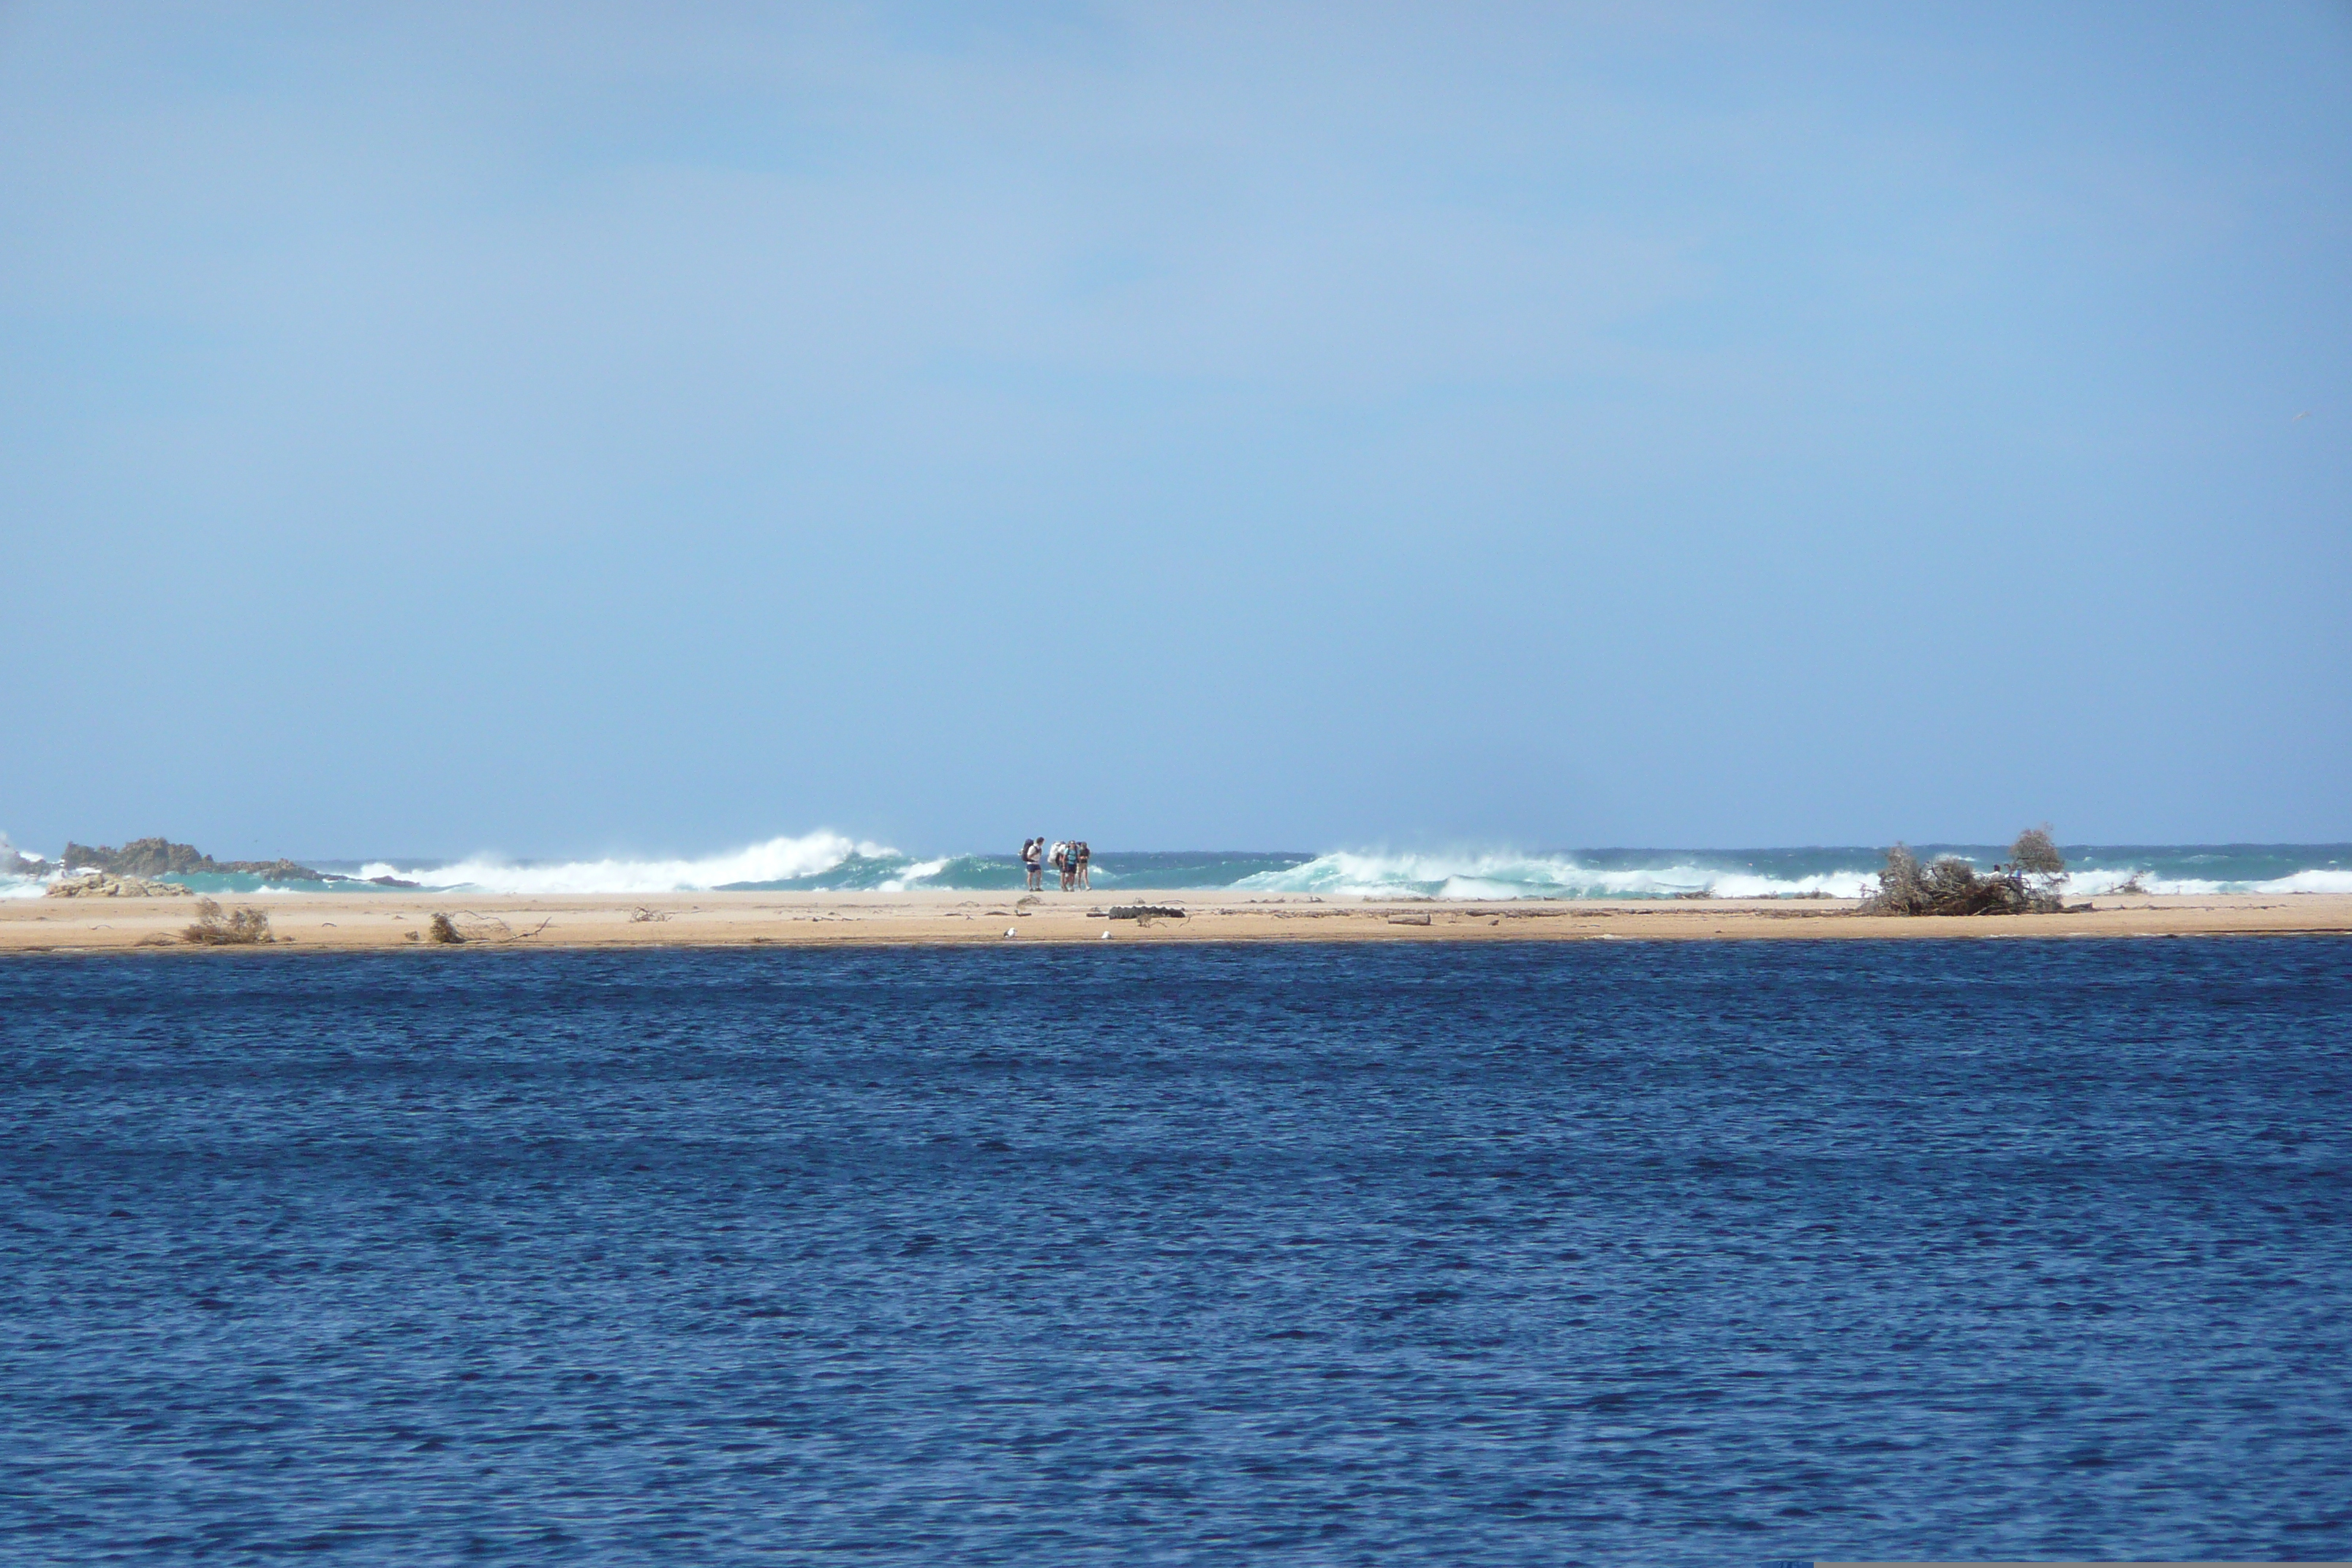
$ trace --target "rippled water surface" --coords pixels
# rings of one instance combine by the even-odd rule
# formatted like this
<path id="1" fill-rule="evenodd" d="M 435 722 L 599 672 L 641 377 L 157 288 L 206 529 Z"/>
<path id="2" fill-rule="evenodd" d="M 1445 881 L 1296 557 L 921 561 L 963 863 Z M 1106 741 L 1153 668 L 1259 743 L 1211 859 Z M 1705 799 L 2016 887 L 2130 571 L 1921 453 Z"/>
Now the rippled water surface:
<path id="1" fill-rule="evenodd" d="M 2351 943 L 2316 941 L 1652 944 L 568 953 L 200 954 L 0 963 L 0 1559 L 12 1563 L 212 1561 L 1540 1563 L 1931 1556 L 2352 1557 Z"/>

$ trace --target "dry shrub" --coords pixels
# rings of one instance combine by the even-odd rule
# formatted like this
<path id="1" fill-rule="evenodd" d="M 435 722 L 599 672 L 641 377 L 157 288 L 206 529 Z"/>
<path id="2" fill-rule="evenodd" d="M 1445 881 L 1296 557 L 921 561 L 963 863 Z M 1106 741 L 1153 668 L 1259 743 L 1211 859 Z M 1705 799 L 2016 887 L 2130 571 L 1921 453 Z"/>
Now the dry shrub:
<path id="1" fill-rule="evenodd" d="M 1874 912 L 1908 914 L 1920 912 L 1925 902 L 1922 886 L 1923 870 L 1915 855 L 1902 842 L 1888 850 L 1885 865 L 1879 876 L 1879 890 L 1865 900 L 1865 908 Z"/>
<path id="2" fill-rule="evenodd" d="M 225 915 L 219 904 L 211 899 L 201 899 L 195 906 L 198 919 L 182 931 L 183 941 L 200 945 L 256 945 L 274 942 L 268 912 L 247 905 Z"/>
<path id="3" fill-rule="evenodd" d="M 2027 829 L 2021 833 L 2011 847 L 2010 868 L 2031 877 L 2054 878 L 2064 873 L 2065 864 L 2053 839 L 2050 825 L 2046 823 L 2040 826 Z"/>
<path id="4" fill-rule="evenodd" d="M 1902 843 L 1889 850 L 1877 891 L 1864 900 L 1864 912 L 1879 914 L 1960 916 L 2055 912 L 2063 907 L 2057 891 L 2065 866 L 2045 826 L 2022 832 L 2011 850 L 2011 860 L 1986 875 L 1958 857 L 1943 857 L 1925 868 Z"/>
<path id="5" fill-rule="evenodd" d="M 436 943 L 449 944 L 462 944 L 466 940 L 446 913 L 436 912 L 432 917 L 424 940 Z"/>

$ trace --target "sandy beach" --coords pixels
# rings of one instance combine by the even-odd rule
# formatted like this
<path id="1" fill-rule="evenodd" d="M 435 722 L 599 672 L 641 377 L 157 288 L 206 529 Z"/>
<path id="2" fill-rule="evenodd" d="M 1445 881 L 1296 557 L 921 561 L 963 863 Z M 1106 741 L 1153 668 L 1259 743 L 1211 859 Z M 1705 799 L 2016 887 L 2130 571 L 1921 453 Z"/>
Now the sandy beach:
<path id="1" fill-rule="evenodd" d="M 393 949 L 446 952 L 510 946 L 583 948 L 1095 942 L 1348 942 L 1836 939 L 1861 940 L 2086 938 L 2352 933 L 2352 894 L 2141 896 L 2096 900 L 2093 909 L 2063 914 L 1961 919 L 1866 917 L 1845 900 L 1526 900 L 1490 903 L 1324 900 L 1309 896 L 1190 890 L 1030 895 L 940 891 L 817 893 L 709 892 L 647 896 L 530 897 L 398 892 L 233 897 L 221 902 L 267 910 L 277 951 Z M 178 934 L 196 917 L 194 898 L 61 899 L 47 897 L 0 901 L 0 952 L 194 950 Z M 425 940 L 435 914 L 446 914 L 465 942 L 458 948 Z M 1183 910 L 1182 918 L 1113 918 L 1111 910 L 1140 904 Z"/>

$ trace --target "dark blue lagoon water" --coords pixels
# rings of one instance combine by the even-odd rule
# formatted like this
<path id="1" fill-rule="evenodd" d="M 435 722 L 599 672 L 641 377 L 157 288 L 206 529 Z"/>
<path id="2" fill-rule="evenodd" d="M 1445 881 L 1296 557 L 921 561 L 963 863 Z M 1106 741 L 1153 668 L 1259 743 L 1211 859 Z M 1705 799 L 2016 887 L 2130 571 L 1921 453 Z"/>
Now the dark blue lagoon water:
<path id="1" fill-rule="evenodd" d="M 198 1561 L 1545 1563 L 1927 1556 L 2352 1557 L 2352 942 L 2284 940 L 695 952 L 48 957 L 0 963 L 0 1559 L 11 1563 Z"/>

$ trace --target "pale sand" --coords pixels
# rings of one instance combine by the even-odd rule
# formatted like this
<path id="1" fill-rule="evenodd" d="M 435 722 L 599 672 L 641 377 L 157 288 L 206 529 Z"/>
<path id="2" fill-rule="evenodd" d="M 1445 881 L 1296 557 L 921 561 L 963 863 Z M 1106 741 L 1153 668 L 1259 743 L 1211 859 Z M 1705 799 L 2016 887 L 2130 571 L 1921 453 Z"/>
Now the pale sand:
<path id="1" fill-rule="evenodd" d="M 229 897 L 224 906 L 256 905 L 269 912 L 279 952 L 383 948 L 451 952 L 503 946 L 585 948 L 792 945 L 1006 944 L 1013 942 L 1110 942 L 1536 941 L 1832 938 L 1888 939 L 2163 936 L 2352 933 L 2352 895 L 2136 896 L 2098 900 L 2095 910 L 2050 916 L 1906 919 L 1860 916 L 1853 900 L 1390 902 L 1198 890 L 1121 891 L 1114 893 L 989 896 L 967 891 L 674 894 L 634 897 L 511 897 L 401 892 Z M 188 950 L 176 934 L 194 918 L 194 899 L 94 900 L 42 898 L 0 900 L 0 952 Z M 477 937 L 467 948 L 431 947 L 415 938 L 439 910 Z M 1103 917 L 1110 906 L 1136 902 L 1183 905 L 1190 918 L 1140 922 Z"/>

